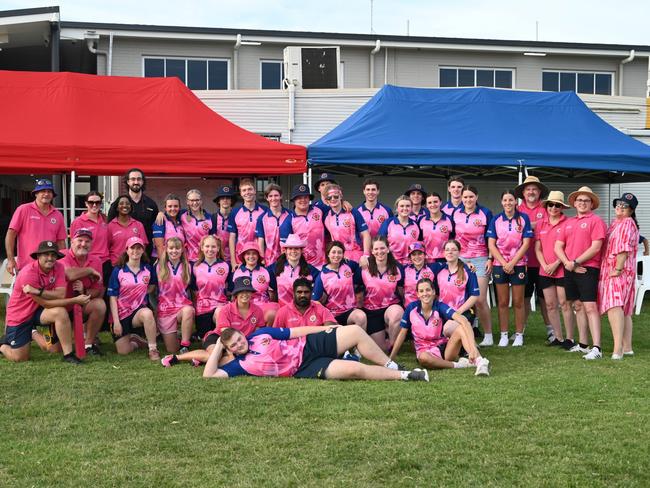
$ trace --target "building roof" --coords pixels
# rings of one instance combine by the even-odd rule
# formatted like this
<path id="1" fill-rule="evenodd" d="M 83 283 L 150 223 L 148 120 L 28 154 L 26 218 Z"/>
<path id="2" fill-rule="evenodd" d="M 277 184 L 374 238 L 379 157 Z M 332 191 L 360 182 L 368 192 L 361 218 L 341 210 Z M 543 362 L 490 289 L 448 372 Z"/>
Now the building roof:
<path id="1" fill-rule="evenodd" d="M 0 17 L 12 17 L 33 15 L 55 13 L 59 13 L 60 11 L 58 6 L 50 6 L 52 7 L 31 8 L 0 11 Z"/>

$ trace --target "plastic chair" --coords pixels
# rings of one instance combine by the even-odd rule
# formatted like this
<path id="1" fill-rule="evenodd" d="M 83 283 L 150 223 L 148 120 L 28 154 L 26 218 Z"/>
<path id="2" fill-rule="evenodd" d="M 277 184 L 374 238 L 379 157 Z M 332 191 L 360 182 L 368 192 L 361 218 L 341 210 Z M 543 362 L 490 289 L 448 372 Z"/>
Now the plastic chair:
<path id="1" fill-rule="evenodd" d="M 3 294 L 7 296 L 6 301 L 8 302 L 9 297 L 12 293 L 15 280 L 15 276 L 8 273 L 6 269 L 8 263 L 7 259 L 4 259 L 0 267 L 0 294 Z"/>
<path id="2" fill-rule="evenodd" d="M 641 262 L 643 267 L 642 273 L 638 278 L 636 283 L 635 304 L 635 314 L 639 316 L 642 306 L 645 293 L 650 290 L 650 256 L 639 255 L 637 258 L 637 264 Z"/>

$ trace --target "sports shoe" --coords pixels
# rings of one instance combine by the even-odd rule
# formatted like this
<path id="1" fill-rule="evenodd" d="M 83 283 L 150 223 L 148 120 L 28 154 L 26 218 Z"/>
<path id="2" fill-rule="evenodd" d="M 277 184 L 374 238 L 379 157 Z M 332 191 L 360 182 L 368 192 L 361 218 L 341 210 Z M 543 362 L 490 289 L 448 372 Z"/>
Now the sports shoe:
<path id="1" fill-rule="evenodd" d="M 350 353 L 349 351 L 345 351 L 344 355 L 343 353 L 342 359 L 347 360 L 349 360 L 359 362 L 360 360 L 360 358 L 354 354 Z"/>
<path id="2" fill-rule="evenodd" d="M 567 351 L 570 351 L 576 344 L 573 340 L 569 339 L 565 339 L 560 346 L 563 349 Z"/>
<path id="3" fill-rule="evenodd" d="M 188 352 L 189 352 L 189 348 L 187 347 L 181 347 L 178 354 L 184 354 Z"/>
<path id="4" fill-rule="evenodd" d="M 611 356 L 611 359 L 614 360 L 621 360 L 623 359 L 623 355 L 621 354 L 617 354 L 613 353 Z"/>
<path id="5" fill-rule="evenodd" d="M 550 344 L 557 340 L 557 339 L 553 332 L 550 332 L 547 336 L 547 344 L 551 345 Z"/>
<path id="6" fill-rule="evenodd" d="M 472 364 L 469 359 L 469 358 L 466 357 L 462 357 L 458 359 L 456 368 L 462 369 L 463 368 L 467 368 L 472 366 Z"/>
<path id="7" fill-rule="evenodd" d="M 555 338 L 552 342 L 548 342 L 547 345 L 547 346 L 551 347 L 555 347 L 555 346 L 559 347 L 563 345 L 564 341 L 560 341 L 559 339 Z"/>
<path id="8" fill-rule="evenodd" d="M 200 361 L 196 359 L 192 359 L 191 362 L 192 367 L 198 368 L 199 367 L 202 365 L 201 361 Z"/>
<path id="9" fill-rule="evenodd" d="M 479 347 L 486 347 L 493 346 L 494 344 L 493 338 L 492 334 L 486 334 L 481 342 L 482 343 L 478 343 Z"/>
<path id="10" fill-rule="evenodd" d="M 509 343 L 509 338 L 507 334 L 501 334 L 500 341 L 499 339 L 498 347 L 507 347 Z"/>
<path id="11" fill-rule="evenodd" d="M 515 334 L 514 339 L 512 345 L 514 347 L 520 347 L 524 345 L 524 338 L 523 334 Z"/>
<path id="12" fill-rule="evenodd" d="M 149 350 L 148 355 L 149 359 L 156 362 L 160 360 L 160 354 L 158 350 L 156 349 L 152 350 Z"/>
<path id="13" fill-rule="evenodd" d="M 583 359 L 590 360 L 601 359 L 602 357 L 602 353 L 599 348 L 594 347 L 588 353 L 583 356 Z"/>
<path id="14" fill-rule="evenodd" d="M 407 380 L 410 381 L 424 381 L 429 382 L 429 378 L 428 371 L 425 369 L 416 368 L 409 372 L 407 376 Z"/>
<path id="15" fill-rule="evenodd" d="M 476 363 L 476 367 L 475 376 L 489 376 L 489 367 L 490 361 L 486 358 L 482 357 L 478 359 Z"/>
<path id="16" fill-rule="evenodd" d="M 91 355 L 98 356 L 103 356 L 103 354 L 99 347 L 93 343 L 90 347 L 86 347 L 86 353 Z"/>
<path id="17" fill-rule="evenodd" d="M 569 348 L 569 352 L 576 352 L 586 354 L 584 353 L 588 353 L 592 350 L 589 348 L 584 348 L 578 344 L 576 343 L 570 350 Z"/>
<path id="18" fill-rule="evenodd" d="M 628 351 L 624 351 L 623 354 L 625 356 L 634 356 L 634 351 L 632 350 Z"/>
<path id="19" fill-rule="evenodd" d="M 71 353 L 68 354 L 63 356 L 62 361 L 70 364 L 77 365 L 82 365 L 83 363 L 75 354 Z"/>
<path id="20" fill-rule="evenodd" d="M 164 356 L 161 360 L 161 363 L 164 367 L 169 368 L 178 363 L 176 356 L 172 354 Z"/>

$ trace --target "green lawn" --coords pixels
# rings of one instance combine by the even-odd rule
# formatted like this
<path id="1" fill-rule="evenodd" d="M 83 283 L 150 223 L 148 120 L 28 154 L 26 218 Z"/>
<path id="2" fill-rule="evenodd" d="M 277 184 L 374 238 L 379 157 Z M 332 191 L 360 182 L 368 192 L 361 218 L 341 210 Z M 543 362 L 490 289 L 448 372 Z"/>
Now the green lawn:
<path id="1" fill-rule="evenodd" d="M 314 380 L 240 378 L 227 381 L 203 380 L 200 370 L 183 364 L 167 370 L 147 360 L 144 352 L 126 358 L 118 357 L 107 344 L 110 338 L 103 334 L 107 355 L 100 359 L 90 358 L 85 366 L 73 367 L 33 349 L 31 362 L 16 365 L 0 359 L 0 486 L 79 487 L 154 486 L 551 486 L 650 486 L 648 471 L 650 392 L 650 313 L 635 318 L 635 357 L 611 362 L 611 334 L 607 322 L 603 322 L 605 359 L 589 363 L 578 356 L 543 346 L 543 326 L 534 319 L 528 327 L 524 349 L 487 348 L 485 354 L 491 360 L 492 376 L 476 379 L 472 370 L 433 372 L 430 383 L 329 382 Z M 412 366 L 416 363 L 408 343 L 398 360 Z"/>

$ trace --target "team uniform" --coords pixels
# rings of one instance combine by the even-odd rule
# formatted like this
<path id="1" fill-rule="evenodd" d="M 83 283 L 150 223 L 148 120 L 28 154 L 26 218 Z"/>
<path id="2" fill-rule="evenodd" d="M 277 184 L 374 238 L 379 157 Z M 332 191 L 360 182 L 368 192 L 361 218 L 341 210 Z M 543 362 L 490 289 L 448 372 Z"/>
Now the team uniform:
<path id="1" fill-rule="evenodd" d="M 256 226 L 255 237 L 264 239 L 265 251 L 263 258 L 265 263 L 271 263 L 276 261 L 281 254 L 280 241 L 280 227 L 289 214 L 289 210 L 282 206 L 280 216 L 275 216 L 270 208 L 258 218 Z"/>
<path id="2" fill-rule="evenodd" d="M 539 278 L 541 274 L 541 268 L 535 252 L 535 237 L 532 241 L 527 253 L 527 280 L 525 293 L 525 297 L 532 297 L 534 291 L 540 281 Z M 545 207 L 540 200 L 535 207 L 531 208 L 527 206 L 526 202 L 522 202 L 517 208 L 518 211 L 528 216 L 534 231 L 541 222 L 547 219 L 548 215 Z M 543 289 L 540 283 L 539 287 Z"/>
<path id="3" fill-rule="evenodd" d="M 480 297 L 480 290 L 476 274 L 469 269 L 468 265 L 463 264 L 464 276 L 462 280 L 458 278 L 458 269 L 452 274 L 449 269 L 448 263 L 435 263 L 432 267 L 436 277 L 434 284 L 436 291 L 437 299 L 441 302 L 450 306 L 455 310 L 460 309 L 471 296 Z M 471 324 L 474 319 L 474 314 L 473 310 L 469 310 L 463 313 Z"/>
<path id="4" fill-rule="evenodd" d="M 157 285 L 157 280 L 156 273 L 150 265 L 141 263 L 140 269 L 135 273 L 131 271 L 128 265 L 114 268 L 109 283 L 107 292 L 108 296 L 117 298 L 118 317 L 122 327 L 122 336 L 116 336 L 113 332 L 113 338 L 115 341 L 134 332 L 132 322 L 134 317 L 139 310 L 149 306 L 148 294 L 147 292 L 149 285 Z"/>
<path id="5" fill-rule="evenodd" d="M 622 307 L 625 316 L 631 316 L 634 309 L 636 270 L 636 257 L 638 251 L 639 231 L 632 218 L 628 217 L 621 220 L 615 218 L 607 232 L 607 240 L 603 254 L 600 269 L 600 279 L 598 287 L 598 302 L 600 314 L 604 314 L 610 309 L 616 307 Z M 616 255 L 623 252 L 627 252 L 627 256 L 623 266 L 623 270 L 619 276 L 611 277 L 610 272 L 617 268 Z"/>
<path id="6" fill-rule="evenodd" d="M 368 231 L 367 226 L 361 214 L 354 209 L 347 213 L 343 208 L 337 215 L 331 208 L 324 218 L 324 225 L 330 236 L 332 241 L 340 241 L 344 246 L 346 257 L 354 261 L 359 261 L 364 252 L 363 249 L 363 242 L 361 236 L 362 232 Z"/>
<path id="7" fill-rule="evenodd" d="M 251 303 L 248 313 L 245 317 L 240 314 L 236 301 L 229 303 L 220 310 L 217 324 L 214 330 L 208 331 L 203 340 L 203 348 L 206 349 L 210 346 L 216 344 L 220 335 L 225 328 L 232 328 L 237 330 L 246 336 L 250 335 L 258 328 L 264 325 L 264 315 L 261 308 Z"/>
<path id="8" fill-rule="evenodd" d="M 6 306 L 6 326 L 4 343 L 15 349 L 30 343 L 32 339 L 32 330 L 41 324 L 40 319 L 43 309 L 33 300 L 32 295 L 23 293 L 23 287 L 28 284 L 37 289 L 42 288 L 46 291 L 51 291 L 57 288 L 66 288 L 66 282 L 64 265 L 57 261 L 51 271 L 47 273 L 43 272 L 37 260 L 33 260 L 20 269 L 17 275 L 13 291 Z"/>
<path id="9" fill-rule="evenodd" d="M 393 217 L 383 223 L 378 232 L 378 235 L 386 237 L 388 241 L 390 250 L 394 257 L 400 264 L 405 265 L 409 263 L 409 246 L 420 239 L 420 229 L 415 221 L 410 220 L 405 227 L 399 222 L 398 217 Z"/>
<path id="10" fill-rule="evenodd" d="M 269 289 L 273 288 L 272 284 L 275 281 L 268 269 L 258 264 L 254 269 L 250 269 L 244 264 L 236 268 L 231 277 L 230 284 L 231 288 L 234 281 L 239 277 L 246 276 L 251 279 L 251 284 L 256 290 L 252 295 L 252 302 L 262 309 L 265 312 L 270 309 L 277 309 L 279 305 L 275 302 L 271 302 L 269 294 Z"/>
<path id="11" fill-rule="evenodd" d="M 214 328 L 213 317 L 215 309 L 225 306 L 228 302 L 226 295 L 230 273 L 230 266 L 228 262 L 217 259 L 214 263 L 210 264 L 204 261 L 196 263 L 192 266 L 192 275 L 191 288 L 194 292 L 195 298 L 195 308 L 196 316 L 195 318 L 197 333 L 201 339 L 210 331 Z"/>
<path id="12" fill-rule="evenodd" d="M 19 206 L 15 211 L 12 217 L 8 228 L 15 231 L 17 235 L 17 251 L 16 258 L 17 268 L 20 269 L 34 261 L 30 255 L 34 249 L 33 246 L 38 243 L 44 241 L 61 241 L 66 239 L 67 235 L 63 215 L 55 207 L 51 205 L 49 211 L 44 215 L 39 209 L 35 202 L 30 202 Z"/>
<path id="13" fill-rule="evenodd" d="M 485 267 L 488 255 L 487 240 L 486 236 L 489 225 L 492 220 L 493 216 L 491 211 L 485 207 L 477 205 L 472 213 L 467 213 L 464 206 L 460 205 L 453 213 L 452 218 L 454 224 L 456 239 L 461 244 L 461 255 L 464 261 L 471 262 L 474 266 L 478 277 L 485 277 Z"/>
<path id="14" fill-rule="evenodd" d="M 276 262 L 267 267 L 271 281 L 270 288 L 276 291 L 277 301 L 280 307 L 293 301 L 293 283 L 297 278 L 301 277 L 299 264 L 294 268 L 286 261 L 284 268 L 277 276 L 275 272 Z M 319 274 L 319 270 L 310 264 L 308 264 L 308 273 L 305 277 L 314 283 Z"/>
<path id="15" fill-rule="evenodd" d="M 291 211 L 280 227 L 280 238 L 283 243 L 290 234 L 297 234 L 301 241 L 305 242 L 308 245 L 302 250 L 305 258 L 309 264 L 320 269 L 325 262 L 325 229 L 323 221 L 324 215 L 320 209 L 312 205 L 310 205 L 307 215 L 297 215 L 295 211 Z"/>
<path id="16" fill-rule="evenodd" d="M 125 252 L 127 240 L 132 237 L 138 237 L 142 239 L 145 245 L 149 243 L 143 224 L 131 217 L 129 217 L 126 225 L 122 225 L 116 218 L 108 223 L 108 237 L 109 257 L 112 265 L 116 266 L 121 255 Z"/>
<path id="17" fill-rule="evenodd" d="M 158 306 L 157 310 L 158 324 L 158 329 L 161 334 L 171 334 L 177 332 L 177 314 L 184 306 L 192 306 L 192 302 L 189 297 L 189 284 L 184 284 L 182 276 L 182 264 L 180 261 L 175 267 L 169 261 L 167 264 L 168 272 L 168 276 L 166 280 L 158 280 Z M 161 273 L 161 268 L 159 262 L 156 268 L 158 277 Z"/>
<path id="18" fill-rule="evenodd" d="M 327 294 L 327 299 L 326 306 L 335 316 L 337 323 L 346 325 L 349 315 L 356 307 L 356 302 L 355 289 L 362 285 L 359 265 L 353 261 L 347 260 L 341 263 L 337 271 L 333 270 L 326 265 L 322 269 L 315 281 L 312 297 L 313 300 L 320 300 L 324 293 Z"/>
<path id="19" fill-rule="evenodd" d="M 379 202 L 378 201 L 373 209 L 368 209 L 365 202 L 356 208 L 357 212 L 361 215 L 366 224 L 371 237 L 374 238 L 377 234 L 382 224 L 393 217 L 393 213 L 391 209 L 385 205 Z"/>
<path id="20" fill-rule="evenodd" d="M 229 233 L 228 228 L 228 222 L 229 216 L 224 216 L 218 211 L 212 215 L 212 224 L 213 234 L 220 240 L 221 244 L 221 249 L 223 250 L 224 258 L 227 262 L 230 262 Z"/>
<path id="21" fill-rule="evenodd" d="M 198 258 L 200 242 L 203 237 L 213 233 L 213 219 L 211 215 L 204 211 L 204 219 L 199 219 L 188 210 L 182 213 L 180 218 L 185 237 L 185 247 L 187 258 L 190 262 L 195 262 Z"/>
<path id="22" fill-rule="evenodd" d="M 376 276 L 372 276 L 366 268 L 362 270 L 361 275 L 364 291 L 364 310 L 367 316 L 367 333 L 370 335 L 385 330 L 384 313 L 389 306 L 400 303 L 398 288 L 404 286 L 404 271 L 399 265 L 396 274 L 392 274 L 387 271 Z"/>
<path id="23" fill-rule="evenodd" d="M 256 203 L 252 211 L 243 205 L 239 205 L 231 211 L 228 221 L 228 230 L 229 234 L 234 234 L 236 239 L 235 257 L 238 263 L 240 263 L 239 256 L 245 244 L 250 243 L 256 243 L 256 238 L 255 233 L 259 217 L 268 211 L 267 207 Z M 226 247 L 229 241 L 225 241 Z"/>
<path id="24" fill-rule="evenodd" d="M 412 331 L 416 355 L 419 359 L 422 354 L 426 352 L 438 358 L 444 359 L 444 349 L 449 339 L 443 335 L 443 329 L 446 322 L 451 319 L 455 311 L 452 307 L 435 299 L 432 305 L 432 312 L 429 318 L 425 318 L 422 313 L 421 304 L 419 301 L 413 302 L 406 308 L 399 327 Z"/>
<path id="25" fill-rule="evenodd" d="M 419 224 L 421 220 L 425 219 L 430 217 L 430 213 L 428 209 L 424 206 L 421 206 L 421 207 L 417 214 L 413 212 L 408 216 L 417 224 Z"/>
<path id="26" fill-rule="evenodd" d="M 83 213 L 72 222 L 70 226 L 70 235 L 74 236 L 77 230 L 82 228 L 89 229 L 92 234 L 92 244 L 89 255 L 97 258 L 102 264 L 110 259 L 108 241 L 109 233 L 108 224 L 103 214 L 99 213 L 97 222 L 90 219 L 87 213 Z"/>
<path id="27" fill-rule="evenodd" d="M 300 312 L 296 307 L 293 301 L 279 308 L 274 321 L 273 327 L 284 327 L 289 328 L 311 326 L 319 326 L 328 323 L 336 323 L 336 319 L 330 310 L 324 306 L 319 302 L 312 300 L 309 306 L 304 312 Z"/>
<path id="28" fill-rule="evenodd" d="M 554 245 L 561 230 L 561 228 L 567 220 L 566 216 L 562 214 L 557 224 L 551 225 L 548 216 L 537 223 L 535 230 L 536 241 L 540 242 L 542 254 L 546 263 L 551 264 L 558 260 L 554 250 Z M 546 273 L 540 264 L 538 281 L 539 286 L 542 290 L 551 286 L 564 286 L 564 267 L 561 262 L 552 276 Z"/>
<path id="29" fill-rule="evenodd" d="M 435 221 L 430 217 L 420 220 L 419 224 L 422 240 L 425 246 L 426 252 L 426 260 L 430 263 L 440 260 L 444 260 L 444 244 L 454 236 L 454 223 L 450 217 L 443 213 L 439 220 Z"/>
<path id="30" fill-rule="evenodd" d="M 425 264 L 419 271 L 412 263 L 404 267 L 404 305 L 406 306 L 413 302 L 418 300 L 417 295 L 417 282 L 421 279 L 427 278 L 434 282 L 435 280 L 435 273 L 433 270 L 432 265 Z"/>
<path id="31" fill-rule="evenodd" d="M 449 200 L 441 207 L 441 211 L 448 216 L 451 217 L 456 210 L 463 207 L 462 200 L 461 201 L 458 206 L 454 206 L 451 200 Z"/>
<path id="32" fill-rule="evenodd" d="M 140 236 L 146 244 L 151 243 L 153 237 L 152 232 L 153 226 L 159 212 L 156 202 L 145 194 L 142 192 L 140 201 L 136 202 L 131 199 L 130 194 L 128 197 L 131 204 L 131 212 L 130 216 L 137 221 L 141 222 L 146 232 L 145 236 Z M 119 199 L 116 199 L 111 205 L 107 217 L 109 222 L 115 219 L 118 215 L 117 208 Z M 151 246 L 147 246 L 147 253 L 151 252 Z"/>
<path id="33" fill-rule="evenodd" d="M 154 223 L 152 227 L 152 234 L 153 238 L 162 238 L 165 242 L 172 237 L 176 237 L 181 240 L 184 247 L 186 239 L 185 232 L 179 216 L 179 220 L 173 221 L 165 212 L 163 224 Z M 157 256 L 157 251 L 154 247 L 152 255 Z"/>
<path id="34" fill-rule="evenodd" d="M 532 238 L 534 235 L 530 222 L 527 215 L 515 211 L 513 217 L 509 219 L 504 212 L 500 213 L 491 220 L 486 236 L 496 240 L 496 247 L 506 261 L 510 261 L 516 254 L 523 244 L 523 239 L 528 238 Z M 495 284 L 501 284 L 524 285 L 526 282 L 526 272 L 527 256 L 526 254 L 515 264 L 513 274 L 504 273 L 503 267 L 495 262 L 493 272 L 493 277 Z"/>
<path id="35" fill-rule="evenodd" d="M 219 367 L 231 377 L 243 375 L 254 376 L 313 378 L 325 378 L 326 369 L 332 361 L 338 358 L 336 335 L 335 329 L 330 332 L 322 332 L 290 340 L 290 328 L 267 328 L 260 329 L 248 336 L 249 352 L 244 355 L 235 356 L 234 360 Z"/>

